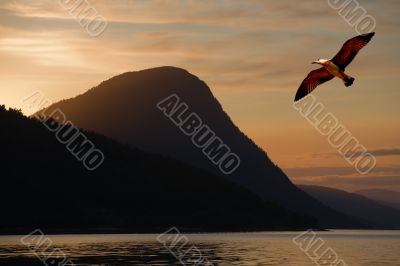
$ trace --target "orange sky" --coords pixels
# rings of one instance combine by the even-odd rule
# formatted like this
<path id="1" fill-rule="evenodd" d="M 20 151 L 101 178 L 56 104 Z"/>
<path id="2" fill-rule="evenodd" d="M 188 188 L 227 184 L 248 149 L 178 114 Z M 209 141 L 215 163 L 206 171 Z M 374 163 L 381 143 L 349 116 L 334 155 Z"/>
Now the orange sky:
<path id="1" fill-rule="evenodd" d="M 27 111 L 20 101 L 34 91 L 40 90 L 51 100 L 56 101 L 77 95 L 113 76 L 124 72 L 165 65 L 171 65 L 185 68 L 205 81 L 236 124 L 269 154 L 272 159 L 286 171 L 294 182 L 332 186 L 352 190 L 361 188 L 378 187 L 400 190 L 400 152 L 396 152 L 400 146 L 399 99 L 400 94 L 398 78 L 400 68 L 398 46 L 400 35 L 400 2 L 396 0 L 378 1 L 357 0 L 377 21 L 377 34 L 369 45 L 363 49 L 347 71 L 356 78 L 354 86 L 347 88 L 337 79 L 318 88 L 314 94 L 363 145 L 376 153 L 377 169 L 369 175 L 359 175 L 328 143 L 310 124 L 293 109 L 292 102 L 297 87 L 306 74 L 315 67 L 309 63 L 318 58 L 330 58 L 336 53 L 345 40 L 358 34 L 325 1 L 277 1 L 253 0 L 249 1 L 207 0 L 203 1 L 123 0 L 88 1 L 108 21 L 108 29 L 98 37 L 91 37 L 57 1 L 1 0 L 0 5 L 0 91 L 1 103 Z M 379 151 L 393 149 L 392 153 L 384 155 Z"/>

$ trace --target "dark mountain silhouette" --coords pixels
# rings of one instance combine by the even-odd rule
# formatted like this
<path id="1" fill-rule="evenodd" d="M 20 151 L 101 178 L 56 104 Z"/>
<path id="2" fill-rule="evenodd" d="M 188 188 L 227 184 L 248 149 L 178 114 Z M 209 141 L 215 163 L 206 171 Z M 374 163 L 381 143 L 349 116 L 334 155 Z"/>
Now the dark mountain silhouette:
<path id="1" fill-rule="evenodd" d="M 400 210 L 400 192 L 384 189 L 366 189 L 362 190 L 358 190 L 353 193 L 359 194 L 371 199 L 379 202 L 383 205 L 391 207 Z"/>
<path id="2" fill-rule="evenodd" d="M 56 138 L 42 123 L 35 119 L 25 117 L 16 110 L 7 110 L 0 105 L 0 141 L 2 149 L 0 154 L 1 168 L 0 205 L 1 211 L 0 232 L 25 233 L 38 227 L 47 232 L 88 232 L 90 228 L 115 228 L 124 232 L 163 231 L 172 226 L 176 226 L 183 230 L 216 231 L 316 227 L 316 219 L 289 212 L 274 204 L 265 202 L 252 193 L 232 183 L 221 177 L 161 156 L 148 154 L 119 143 L 104 136 L 88 132 L 83 132 L 105 155 L 105 162 L 94 171 L 88 171 Z"/>
<path id="3" fill-rule="evenodd" d="M 299 185 L 299 187 L 328 206 L 336 210 L 363 220 L 370 221 L 380 228 L 384 227 L 396 229 L 400 229 L 400 211 L 383 205 L 380 203 L 358 194 L 346 192 L 341 190 L 318 186 Z"/>
<path id="4" fill-rule="evenodd" d="M 135 72 L 130 72 L 112 78 L 83 94 L 71 99 L 61 101 L 49 107 L 43 115 L 50 115 L 56 108 L 60 108 L 77 126 L 103 134 L 143 150 L 168 156 L 207 170 L 215 174 L 221 174 L 219 168 L 210 161 L 199 148 L 195 147 L 188 136 L 182 133 L 179 128 L 156 107 L 159 102 L 172 94 L 178 95 L 188 106 L 189 111 L 182 116 L 182 120 L 193 111 L 231 148 L 232 152 L 240 156 L 241 164 L 234 173 L 224 176 L 233 182 L 241 185 L 254 192 L 265 200 L 276 202 L 290 209 L 317 217 L 324 226 L 335 227 L 359 226 L 359 224 L 352 219 L 328 208 L 292 184 L 288 178 L 268 157 L 266 153 L 236 127 L 219 103 L 214 97 L 206 84 L 195 76 L 182 69 L 173 67 L 162 67 Z"/>

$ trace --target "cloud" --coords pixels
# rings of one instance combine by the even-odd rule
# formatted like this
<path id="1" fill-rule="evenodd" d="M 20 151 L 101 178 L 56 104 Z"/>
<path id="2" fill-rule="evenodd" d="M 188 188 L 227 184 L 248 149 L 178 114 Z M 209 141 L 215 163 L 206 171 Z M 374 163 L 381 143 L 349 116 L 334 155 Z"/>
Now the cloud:
<path id="1" fill-rule="evenodd" d="M 379 176 L 357 177 L 349 177 L 331 176 L 321 177 L 317 179 L 307 180 L 296 180 L 295 183 L 297 184 L 312 185 L 316 185 L 341 189 L 348 191 L 353 191 L 361 189 L 367 189 L 378 188 L 395 190 L 400 191 L 400 174 L 395 176 Z"/>
<path id="2" fill-rule="evenodd" d="M 376 149 L 370 149 L 366 152 L 372 153 L 371 154 L 376 157 L 387 156 L 399 156 L 400 154 L 400 148 L 380 148 Z M 339 153 L 335 152 L 331 152 L 327 153 L 314 153 L 310 155 L 313 158 L 320 158 L 329 159 L 329 158 L 341 156 Z M 355 152 L 353 156 L 355 156 L 355 157 L 360 155 L 364 152 Z"/>
<path id="3" fill-rule="evenodd" d="M 400 155 L 400 148 L 388 148 L 386 149 L 381 149 L 369 150 L 369 152 L 373 154 L 375 156 L 396 156 Z"/>
<path id="4" fill-rule="evenodd" d="M 390 188 L 400 190 L 400 166 L 392 166 L 376 167 L 369 175 L 360 175 L 353 167 L 349 166 L 350 167 L 318 167 L 296 168 L 287 168 L 283 169 L 293 182 L 297 184 L 316 185 L 339 188 L 351 191 L 363 188 Z"/>
<path id="5" fill-rule="evenodd" d="M 251 27 L 257 22 L 259 26 L 276 28 L 277 23 L 274 19 L 274 15 L 286 15 L 285 20 L 280 22 L 280 27 L 284 26 L 283 23 L 288 27 L 298 27 L 309 22 L 306 20 L 298 21 L 294 24 L 293 21 L 311 16 L 316 17 L 323 17 L 332 12 L 332 10 L 324 8 L 326 3 L 300 4 L 259 0 L 248 1 L 240 0 L 234 2 L 227 0 L 206 0 L 202 1 L 192 0 L 183 1 L 175 0 L 168 1 L 160 0 L 143 0 L 117 1 L 104 0 L 102 1 L 91 2 L 93 7 L 106 17 L 110 23 L 124 23 L 175 24 L 205 25 L 220 26 Z M 3 4 L 3 8 L 11 10 L 18 16 L 30 17 L 65 18 L 63 14 L 59 12 L 61 5 L 51 0 L 41 1 L 33 5 L 31 1 L 22 0 L 18 2 L 7 1 Z"/>
<path id="6" fill-rule="evenodd" d="M 295 178 L 305 178 L 327 176 L 340 176 L 344 177 L 349 176 L 366 176 L 364 175 L 360 175 L 353 167 L 349 166 L 347 167 L 318 167 L 296 168 L 284 168 L 285 173 L 289 176 Z M 375 167 L 371 174 L 375 175 L 400 175 L 400 166 L 388 166 L 384 167 Z"/>
<path id="7" fill-rule="evenodd" d="M 72 67 L 81 65 L 82 63 L 79 57 L 76 53 L 73 48 L 69 46 L 67 40 L 61 37 L 59 38 L 52 38 L 46 34 L 37 34 L 37 35 L 28 37 L 26 36 L 20 37 L 4 38 L 0 39 L 0 51 L 4 51 L 24 58 L 27 60 L 31 59 L 39 64 L 50 66 L 68 66 Z"/>

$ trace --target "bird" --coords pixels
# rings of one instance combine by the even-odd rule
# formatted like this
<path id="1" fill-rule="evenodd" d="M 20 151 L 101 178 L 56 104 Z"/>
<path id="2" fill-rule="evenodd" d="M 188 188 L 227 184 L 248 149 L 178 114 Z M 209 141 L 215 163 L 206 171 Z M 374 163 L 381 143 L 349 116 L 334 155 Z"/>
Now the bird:
<path id="1" fill-rule="evenodd" d="M 311 71 L 303 81 L 299 87 L 295 96 L 295 102 L 301 99 L 313 91 L 317 86 L 330 80 L 334 78 L 335 76 L 343 80 L 345 86 L 348 87 L 352 85 L 355 79 L 345 73 L 345 68 L 350 64 L 361 49 L 369 43 L 372 38 L 375 34 L 375 32 L 359 35 L 350 39 L 345 42 L 339 52 L 330 60 L 326 59 L 318 59 L 312 62 L 312 64 L 318 64 L 323 66 L 318 69 Z"/>

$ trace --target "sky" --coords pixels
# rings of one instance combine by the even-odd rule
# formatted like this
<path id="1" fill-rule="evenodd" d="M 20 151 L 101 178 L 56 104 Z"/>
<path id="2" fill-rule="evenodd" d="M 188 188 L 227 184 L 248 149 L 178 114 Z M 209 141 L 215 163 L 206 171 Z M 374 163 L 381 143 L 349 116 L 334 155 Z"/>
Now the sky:
<path id="1" fill-rule="evenodd" d="M 308 72 L 317 67 L 309 63 L 316 59 L 333 57 L 345 40 L 357 35 L 357 31 L 328 3 L 342 0 L 320 0 L 306 1 L 284 0 L 121 0 L 87 0 L 88 4 L 107 21 L 107 29 L 98 36 L 91 36 L 62 3 L 66 0 L 0 0 L 0 104 L 21 109 L 27 115 L 31 113 L 21 101 L 37 89 L 54 102 L 81 94 L 103 81 L 121 73 L 168 65 L 184 68 L 206 82 L 225 110 L 240 129 L 266 151 L 273 161 L 283 169 L 294 183 L 328 186 L 353 191 L 360 189 L 381 188 L 400 191 L 400 158 L 399 87 L 400 55 L 398 48 L 400 37 L 400 0 L 375 1 L 358 0 L 359 5 L 376 21 L 376 35 L 369 45 L 364 48 L 345 72 L 356 78 L 354 85 L 346 88 L 338 78 L 319 87 L 312 93 L 364 147 L 376 157 L 377 165 L 371 173 L 359 174 L 316 129 L 292 107 L 293 99 L 299 85 Z"/>

